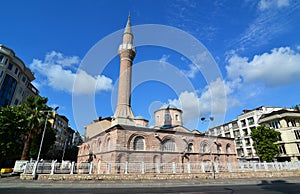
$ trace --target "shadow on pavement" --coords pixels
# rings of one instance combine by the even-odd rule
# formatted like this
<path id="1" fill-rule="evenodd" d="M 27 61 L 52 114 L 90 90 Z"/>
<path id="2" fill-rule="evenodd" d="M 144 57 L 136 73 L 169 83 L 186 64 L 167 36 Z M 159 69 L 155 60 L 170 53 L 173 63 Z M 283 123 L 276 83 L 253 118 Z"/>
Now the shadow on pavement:
<path id="1" fill-rule="evenodd" d="M 281 192 L 282 193 L 289 194 L 293 193 L 294 194 L 300 193 L 300 184 L 298 183 L 289 183 L 284 180 L 273 180 L 271 181 L 263 180 L 260 182 L 262 183 L 257 185 L 262 187 L 261 188 L 267 191 Z M 288 190 L 287 191 L 287 186 L 290 189 Z M 289 190 L 292 189 L 294 190 Z"/>

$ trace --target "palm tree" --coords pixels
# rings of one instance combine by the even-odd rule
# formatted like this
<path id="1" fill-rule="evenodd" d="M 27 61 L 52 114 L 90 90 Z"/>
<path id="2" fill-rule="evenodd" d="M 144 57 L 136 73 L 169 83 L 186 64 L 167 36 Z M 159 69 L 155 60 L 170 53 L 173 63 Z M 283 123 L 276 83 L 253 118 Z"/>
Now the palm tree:
<path id="1" fill-rule="evenodd" d="M 27 126 L 23 126 L 26 128 L 27 132 L 26 134 L 24 146 L 21 158 L 21 160 L 29 160 L 30 149 L 31 147 L 32 141 L 35 136 L 40 133 L 42 128 L 43 128 L 46 117 L 46 114 L 52 109 L 46 105 L 46 104 L 48 100 L 47 98 L 39 97 L 41 96 L 33 97 L 32 96 L 27 98 L 26 102 L 23 104 L 24 108 L 27 112 Z"/>

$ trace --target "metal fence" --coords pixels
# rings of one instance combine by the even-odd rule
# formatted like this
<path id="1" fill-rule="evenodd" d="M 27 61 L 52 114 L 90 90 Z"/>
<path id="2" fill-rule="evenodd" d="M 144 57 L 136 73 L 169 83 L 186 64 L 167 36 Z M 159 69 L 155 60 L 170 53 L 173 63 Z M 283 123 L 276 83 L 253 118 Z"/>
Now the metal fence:
<path id="1" fill-rule="evenodd" d="M 54 161 L 51 163 L 39 162 L 38 164 L 30 162 L 25 166 L 24 174 L 32 174 L 34 168 L 37 168 L 36 171 L 37 174 L 130 174 L 161 173 L 166 173 L 170 174 L 175 173 L 204 173 L 235 172 L 267 171 L 285 171 L 300 170 L 300 161 L 294 162 L 275 162 L 269 163 L 265 162 L 261 163 L 248 162 L 228 163 L 213 163 L 209 162 L 191 163 L 146 163 L 142 162 L 138 163 L 127 163 L 129 162 L 121 163 L 106 162 L 92 163 L 82 163 L 68 162 L 58 163 Z"/>

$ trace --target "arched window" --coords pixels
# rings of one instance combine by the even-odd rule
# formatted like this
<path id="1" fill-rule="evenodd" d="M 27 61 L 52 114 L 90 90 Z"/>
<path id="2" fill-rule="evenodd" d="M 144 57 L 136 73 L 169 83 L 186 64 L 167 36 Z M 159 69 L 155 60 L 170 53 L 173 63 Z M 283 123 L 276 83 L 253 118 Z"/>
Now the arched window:
<path id="1" fill-rule="evenodd" d="M 170 113 L 165 113 L 165 121 L 170 121 L 171 119 Z"/>
<path id="2" fill-rule="evenodd" d="M 230 154 L 230 144 L 227 144 L 226 147 L 226 154 Z"/>
<path id="3" fill-rule="evenodd" d="M 135 138 L 133 147 L 135 151 L 136 150 L 145 150 L 145 142 L 143 137 L 139 136 Z"/>
<path id="4" fill-rule="evenodd" d="M 169 152 L 174 152 L 176 150 L 176 146 L 175 142 L 169 139 L 167 140 L 165 140 L 162 145 L 162 151 Z"/>
<path id="5" fill-rule="evenodd" d="M 221 144 L 218 144 L 217 147 L 217 154 L 221 154 Z"/>
<path id="6" fill-rule="evenodd" d="M 179 114 L 175 114 L 175 119 L 176 121 L 180 121 L 180 119 Z"/>
<path id="7" fill-rule="evenodd" d="M 87 145 L 84 145 L 83 150 L 85 152 L 87 148 Z"/>
<path id="8" fill-rule="evenodd" d="M 100 140 L 98 144 L 99 150 L 101 153 L 102 151 L 102 144 Z"/>
<path id="9" fill-rule="evenodd" d="M 201 150 L 201 153 L 206 153 L 207 151 L 207 147 L 208 147 L 207 143 L 203 143 L 200 150 Z"/>
<path id="10" fill-rule="evenodd" d="M 98 150 L 97 149 L 97 142 L 95 141 L 93 141 L 92 146 L 92 151 Z"/>
<path id="11" fill-rule="evenodd" d="M 111 147 L 110 143 L 111 144 L 110 142 L 110 138 L 108 138 L 107 143 L 107 151 L 110 151 L 111 149 L 110 145 Z"/>
<path id="12" fill-rule="evenodd" d="M 187 151 L 189 152 L 193 152 L 193 145 L 194 144 L 190 143 L 188 145 Z"/>

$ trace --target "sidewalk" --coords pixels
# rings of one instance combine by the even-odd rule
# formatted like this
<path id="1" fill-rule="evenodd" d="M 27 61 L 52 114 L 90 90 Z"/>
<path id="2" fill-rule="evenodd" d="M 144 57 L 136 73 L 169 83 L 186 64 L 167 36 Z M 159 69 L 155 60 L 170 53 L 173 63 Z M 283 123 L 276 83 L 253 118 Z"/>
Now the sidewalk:
<path id="1" fill-rule="evenodd" d="M 17 177 L 6 177 L 0 179 L 0 188 L 23 188 L 21 187 L 30 188 L 78 188 L 129 188 L 152 187 L 168 187 L 197 186 L 204 185 L 202 186 L 216 185 L 256 185 L 263 184 L 265 185 L 277 183 L 277 184 L 292 183 L 300 183 L 300 177 L 269 178 L 249 179 L 227 179 L 203 180 L 199 179 L 179 180 L 148 180 L 128 181 L 122 180 L 112 181 L 102 180 L 80 181 L 52 181 L 30 180 L 21 180 Z"/>

